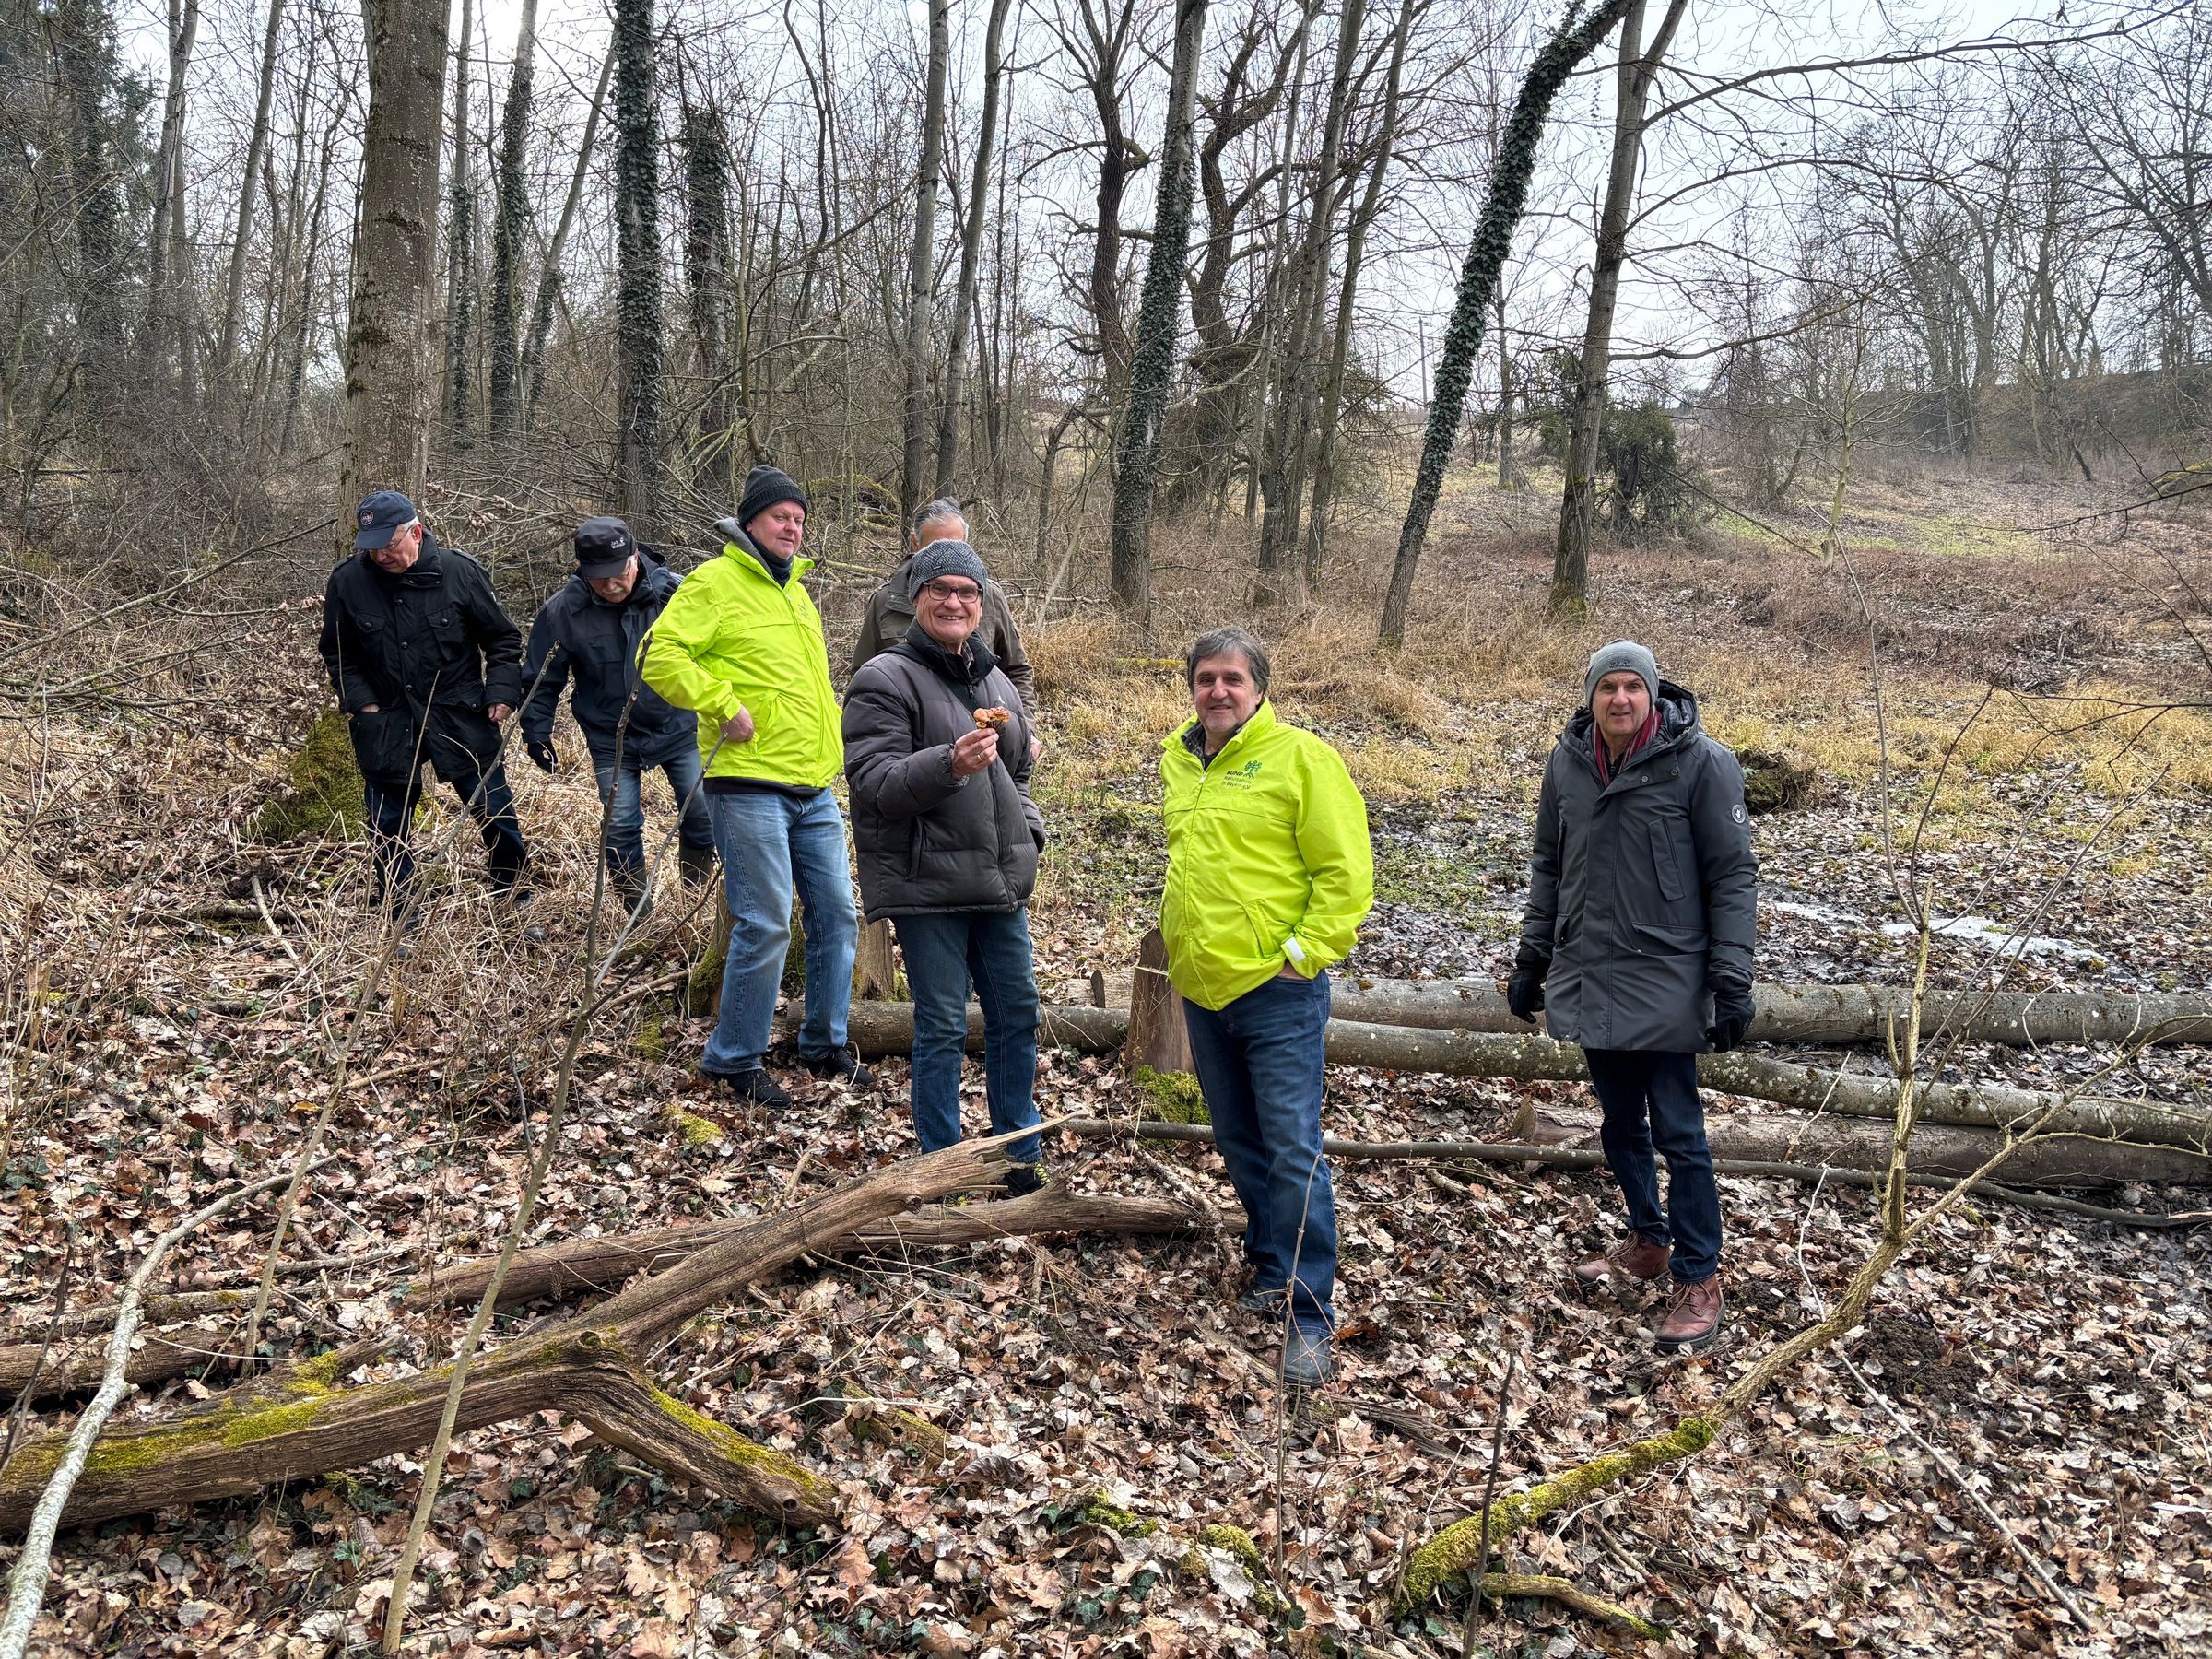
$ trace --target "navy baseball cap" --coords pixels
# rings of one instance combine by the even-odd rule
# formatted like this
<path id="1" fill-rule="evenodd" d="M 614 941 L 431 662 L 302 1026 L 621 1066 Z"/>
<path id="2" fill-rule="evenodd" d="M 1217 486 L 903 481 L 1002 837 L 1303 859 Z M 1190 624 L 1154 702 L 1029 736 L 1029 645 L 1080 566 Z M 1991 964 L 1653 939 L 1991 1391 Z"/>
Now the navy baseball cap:
<path id="1" fill-rule="evenodd" d="M 395 532 L 418 517 L 415 506 L 405 495 L 395 490 L 383 489 L 372 492 L 362 500 L 356 511 L 357 532 L 353 545 L 356 550 L 374 550 L 385 547 Z"/>
<path id="2" fill-rule="evenodd" d="M 636 550 L 635 537 L 627 523 L 618 517 L 600 516 L 581 522 L 574 534 L 574 547 L 579 574 L 587 581 L 620 577 Z"/>

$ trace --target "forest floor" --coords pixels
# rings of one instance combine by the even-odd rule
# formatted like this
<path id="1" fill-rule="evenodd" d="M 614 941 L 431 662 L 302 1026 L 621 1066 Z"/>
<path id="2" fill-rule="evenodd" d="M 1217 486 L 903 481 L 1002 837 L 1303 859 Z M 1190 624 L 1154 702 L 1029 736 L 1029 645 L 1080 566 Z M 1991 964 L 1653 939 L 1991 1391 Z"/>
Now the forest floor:
<path id="1" fill-rule="evenodd" d="M 686 1331 L 655 1362 L 671 1391 L 838 1481 L 842 1528 L 802 1536 L 687 1492 L 553 1414 L 460 1438 L 435 1521 L 411 1652 L 639 1654 L 1461 1653 L 1460 1609 L 1437 1605 L 1393 1624 L 1373 1611 L 1408 1548 L 1481 1503 L 1508 1364 L 1496 1485 L 1504 1492 L 1692 1413 L 1834 1296 L 1876 1236 L 1865 1193 L 1725 1178 L 1730 1339 L 1700 1359 L 1654 1356 L 1653 1307 L 1571 1293 L 1569 1265 L 1611 1239 L 1617 1199 L 1589 1173 L 1340 1164 L 1342 1372 L 1318 1432 L 1285 1417 L 1268 1328 L 1235 1312 L 1235 1240 L 1028 1240 L 794 1269 Z M 2193 635 L 2210 626 L 2198 514 L 2059 527 L 2111 493 L 1929 476 L 1867 488 L 1848 565 L 1800 553 L 1821 532 L 1805 514 L 1602 555 L 1592 621 L 1546 623 L 1548 496 L 1463 489 L 1446 500 L 1406 653 L 1371 645 L 1388 536 L 1347 532 L 1312 616 L 1277 632 L 1277 701 L 1342 747 L 1371 806 L 1381 898 L 1353 971 L 1500 977 L 1518 917 L 1535 780 L 1599 640 L 1643 637 L 1722 737 L 1810 761 L 1824 782 L 1814 801 L 1759 820 L 1762 979 L 1898 977 L 1913 949 L 1896 889 L 1908 873 L 1934 891 L 1939 982 L 2084 989 L 2212 985 L 2212 676 Z M 1962 1209 L 1892 1274 L 1842 1352 L 1808 1360 L 1711 1448 L 1521 1535 L 1512 1565 L 1561 1574 L 1673 1630 L 1664 1650 L 1542 1601 L 1491 1608 L 1472 1640 L 1477 1653 L 2178 1654 L 2212 1641 L 2212 1261 L 2205 1234 L 2075 1220 L 1991 1204 Z M 252 656 L 179 669 L 136 706 L 10 728 L 0 758 L 25 856 L 6 859 L 11 1088 L 0 1220 L 0 1293 L 16 1340 L 37 1340 L 51 1308 L 110 1301 L 156 1231 L 231 1184 L 288 1167 L 331 1071 L 331 1046 L 380 943 L 344 836 L 256 843 L 249 827 L 319 708 L 310 600 L 260 624 Z M 500 1243 L 576 991 L 597 808 L 575 757 L 555 779 L 514 771 L 540 874 L 542 943 L 489 912 L 477 853 L 441 800 L 420 826 L 437 917 L 358 1031 L 359 1085 L 300 1220 L 272 1341 L 292 1354 L 382 1335 L 381 1376 L 440 1362 L 459 1328 L 402 1295 L 424 1271 Z M 366 1641 L 416 1495 L 420 1463 L 404 1455 L 265 1495 L 65 1533 L 36 1652 L 325 1654 Z M 734 1114 L 689 1080 L 702 1030 L 652 995 L 595 1028 L 532 1241 L 776 1211 L 912 1150 L 899 1060 L 866 1092 L 805 1081 L 778 1122 Z M 1078 617 L 1033 634 L 1050 751 L 1036 787 L 1055 835 L 1032 919 L 1047 1000 L 1080 1001 L 1091 970 L 1126 970 L 1161 879 L 1154 755 L 1188 705 L 1166 655 L 1243 582 L 1241 536 L 1171 543 L 1156 644 Z M 1359 1139 L 1501 1137 L 1517 1112 L 1577 1090 L 1331 1069 L 1328 1127 Z M 1081 1190 L 1234 1201 L 1210 1150 L 1064 1141 L 1047 1147 L 1053 1177 Z M 249 1285 L 268 1242 L 268 1210 L 250 1207 L 190 1239 L 165 1277 L 178 1290 Z M 1139 1095 L 1111 1059 L 1048 1052 L 1039 1079 L 1046 1113 L 1133 1118 Z M 700 947 L 705 906 L 670 885 L 626 973 L 676 976 Z M 944 1465 L 877 1441 L 833 1397 L 860 1392 L 928 1417 L 951 1437 Z M 2114 1056 L 2063 1047 L 1959 1054 L 1966 1074 L 2072 1082 Z M 2099 1085 L 2185 1100 L 2206 1086 L 2196 1051 L 2162 1050 Z M 2147 1214 L 2203 1208 L 2203 1193 L 2129 1187 L 2099 1201 Z M 220 1387 L 220 1371 L 126 1403 L 126 1420 Z M 2041 1559 L 2096 1625 L 2079 1631 L 2021 1565 Z M 70 1405 L 29 1410 L 24 1430 L 66 1425 Z M 853 585 L 832 606 L 832 641 L 849 639 Z M 1881 643 L 1878 723 L 1866 613 Z"/>

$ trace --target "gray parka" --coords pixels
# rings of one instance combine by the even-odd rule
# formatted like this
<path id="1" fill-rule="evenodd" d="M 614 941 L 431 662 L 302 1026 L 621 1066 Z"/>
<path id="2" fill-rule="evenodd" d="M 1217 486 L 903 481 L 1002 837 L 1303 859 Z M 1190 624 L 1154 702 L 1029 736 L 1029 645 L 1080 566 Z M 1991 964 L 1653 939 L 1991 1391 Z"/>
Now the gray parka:
<path id="1" fill-rule="evenodd" d="M 1553 750 L 1542 782 L 1520 960 L 1547 963 L 1547 1023 L 1552 1036 L 1596 1049 L 1699 1053 L 1707 1048 L 1714 987 L 1750 985 L 1756 934 L 1756 865 L 1744 801 L 1742 771 L 1734 753 L 1701 732 L 1692 694 L 1662 679 L 1659 733 L 1601 788 L 1592 747 L 1594 719 L 1586 708 L 1571 719 Z"/>
<path id="2" fill-rule="evenodd" d="M 916 628 L 907 640 L 862 665 L 847 688 L 841 721 L 862 903 L 866 920 L 945 912 L 1010 912 L 1025 904 L 1032 890 L 1046 830 L 1029 792 L 1031 727 L 1019 693 L 978 636 L 971 636 L 965 654 L 954 659 Z M 986 771 L 960 779 L 951 771 L 950 746 L 976 727 L 974 711 L 996 705 L 1013 716 L 999 731 L 999 756 Z"/>

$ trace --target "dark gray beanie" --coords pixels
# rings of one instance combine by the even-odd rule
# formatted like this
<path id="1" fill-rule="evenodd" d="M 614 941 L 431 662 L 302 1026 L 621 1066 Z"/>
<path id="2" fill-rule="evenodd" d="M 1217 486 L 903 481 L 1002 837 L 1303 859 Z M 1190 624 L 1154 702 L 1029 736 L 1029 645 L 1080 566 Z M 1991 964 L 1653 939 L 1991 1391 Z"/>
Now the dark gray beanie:
<path id="1" fill-rule="evenodd" d="M 966 541 L 942 540 L 926 546 L 912 556 L 908 577 L 908 597 L 912 600 L 927 582 L 947 575 L 968 577 L 981 589 L 986 586 L 989 579 L 985 566 L 977 552 Z"/>
<path id="2" fill-rule="evenodd" d="M 1635 641 L 1621 640 L 1602 646 L 1590 658 L 1585 677 L 1583 707 L 1590 707 L 1601 678 L 1609 673 L 1633 672 L 1642 679 L 1652 700 L 1656 703 L 1658 696 L 1658 672 L 1653 652 Z"/>

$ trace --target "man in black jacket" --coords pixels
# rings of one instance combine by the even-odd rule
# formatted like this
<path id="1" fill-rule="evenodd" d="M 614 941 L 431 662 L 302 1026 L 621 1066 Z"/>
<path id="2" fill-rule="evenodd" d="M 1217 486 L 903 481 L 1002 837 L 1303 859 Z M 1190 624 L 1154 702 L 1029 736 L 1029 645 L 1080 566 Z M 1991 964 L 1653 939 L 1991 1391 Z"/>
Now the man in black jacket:
<path id="1" fill-rule="evenodd" d="M 847 690 L 841 723 L 861 891 L 866 920 L 893 919 L 914 1002 L 910 1106 L 922 1149 L 938 1150 L 961 1139 L 959 1092 L 971 985 L 983 1013 L 986 1098 L 994 1135 L 1030 1127 L 1040 1122 L 1034 1098 L 1039 1005 L 1026 912 L 1046 833 L 1030 793 L 1030 728 L 1018 692 L 983 641 L 980 625 L 989 578 L 981 559 L 962 541 L 937 541 L 909 560 L 913 623 L 904 640 L 860 666 Z M 1014 1143 L 1007 1191 L 1019 1195 L 1039 1186 L 1040 1142 L 1033 1135 Z"/>
<path id="2" fill-rule="evenodd" d="M 712 871 L 715 853 L 701 779 L 696 713 L 673 707 L 641 679 L 636 658 L 640 642 L 681 582 L 654 549 L 639 545 L 627 524 L 618 517 L 584 520 L 574 534 L 577 571 L 542 607 L 534 622 L 523 670 L 524 683 L 534 688 L 522 712 L 522 732 L 531 760 L 549 774 L 559 764 L 551 735 L 563 688 L 573 679 L 571 711 L 586 742 L 603 806 L 609 806 L 605 858 L 610 879 L 626 908 L 635 909 L 646 892 L 642 797 L 642 774 L 656 768 L 665 772 L 678 808 L 682 871 L 688 879 L 702 879 Z"/>
<path id="3" fill-rule="evenodd" d="M 968 526 L 958 501 L 944 497 L 924 505 L 915 514 L 908 538 L 909 553 L 869 596 L 850 665 L 854 673 L 872 657 L 892 649 L 909 637 L 917 615 L 910 592 L 914 559 L 928 547 L 940 541 L 967 545 Z M 1018 694 L 1025 710 L 1033 719 L 1036 711 L 1033 670 L 1027 660 L 1018 629 L 1002 588 L 994 581 L 985 587 L 981 617 L 975 631 Z"/>
<path id="4" fill-rule="evenodd" d="M 1603 1114 L 1601 1142 L 1626 1204 L 1630 1235 L 1612 1250 L 1575 1267 L 1577 1282 L 1593 1288 L 1617 1274 L 1645 1282 L 1672 1273 L 1674 1294 L 1656 1336 L 1662 1351 L 1699 1350 L 1720 1335 L 1722 1218 L 1697 1084 L 1697 1053 L 1735 1048 L 1751 1024 L 1757 875 L 1736 757 L 1702 732 L 1691 693 L 1660 678 L 1650 650 L 1627 640 L 1601 647 L 1586 667 L 1583 705 L 1559 736 L 1543 778 L 1531 864 L 1531 891 L 1508 1003 L 1524 1021 L 1546 1005 L 1550 1035 L 1583 1045 Z M 1660 1208 L 1653 1150 L 1668 1163 L 1668 1205 Z"/>
<path id="5" fill-rule="evenodd" d="M 458 794 L 480 829 L 495 891 L 517 903 L 528 898 L 522 882 L 527 854 L 501 762 L 499 727 L 521 700 L 519 630 L 500 606 L 486 571 L 469 556 L 437 543 L 404 494 L 380 489 L 364 499 L 356 512 L 355 555 L 335 568 L 327 582 L 319 648 L 343 712 L 348 715 L 376 853 L 381 899 L 404 901 L 414 873 L 408 838 L 424 762 Z"/>

